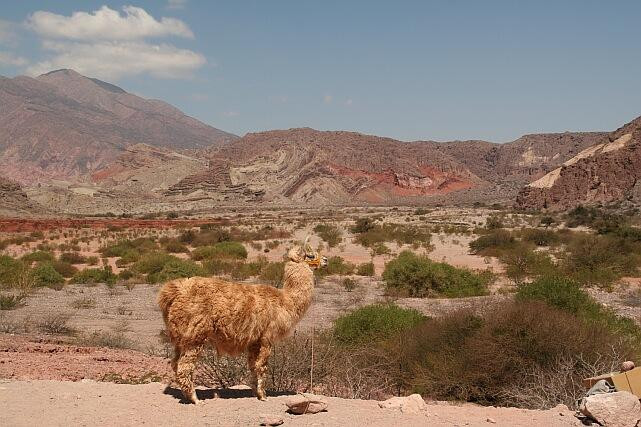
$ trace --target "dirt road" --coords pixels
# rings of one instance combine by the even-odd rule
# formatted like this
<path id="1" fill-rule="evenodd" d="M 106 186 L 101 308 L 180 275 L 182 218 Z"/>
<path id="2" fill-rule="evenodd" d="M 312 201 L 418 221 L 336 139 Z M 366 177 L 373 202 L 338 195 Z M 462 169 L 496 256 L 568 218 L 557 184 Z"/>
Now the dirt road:
<path id="1" fill-rule="evenodd" d="M 267 414 L 283 417 L 285 426 L 388 426 L 392 425 L 415 426 L 580 426 L 569 410 L 532 411 L 510 408 L 481 407 L 470 405 L 455 406 L 441 403 L 429 403 L 427 412 L 419 414 L 403 414 L 396 410 L 381 409 L 376 401 L 350 400 L 335 398 L 324 398 L 328 403 L 328 412 L 311 415 L 291 415 L 286 413 L 284 402 L 288 396 L 269 397 L 267 402 L 261 402 L 249 396 L 249 390 L 228 390 L 215 400 L 211 390 L 199 390 L 199 396 L 204 401 L 197 406 L 180 403 L 176 390 L 159 383 L 136 385 L 113 384 L 88 380 L 73 382 L 42 380 L 24 381 L 0 380 L 0 424 L 4 426 L 119 426 L 142 425 L 167 426 L 245 426 L 258 425 L 260 415 Z"/>

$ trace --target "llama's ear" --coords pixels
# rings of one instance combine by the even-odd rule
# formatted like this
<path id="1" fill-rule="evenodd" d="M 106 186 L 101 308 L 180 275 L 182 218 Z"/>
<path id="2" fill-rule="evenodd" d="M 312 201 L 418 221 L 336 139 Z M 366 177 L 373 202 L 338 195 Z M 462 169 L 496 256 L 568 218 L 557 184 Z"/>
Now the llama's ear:
<path id="1" fill-rule="evenodd" d="M 313 252 L 311 247 L 309 243 L 310 237 L 310 235 L 307 235 L 304 241 L 303 245 L 303 249 L 305 252 L 306 253 L 311 253 Z"/>

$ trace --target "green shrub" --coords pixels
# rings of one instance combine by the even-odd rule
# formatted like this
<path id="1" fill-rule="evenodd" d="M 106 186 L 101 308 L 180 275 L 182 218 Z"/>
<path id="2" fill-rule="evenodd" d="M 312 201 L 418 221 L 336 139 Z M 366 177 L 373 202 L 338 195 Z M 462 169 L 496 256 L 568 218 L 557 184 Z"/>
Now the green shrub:
<path id="1" fill-rule="evenodd" d="M 165 243 L 163 245 L 166 251 L 170 253 L 189 253 L 189 249 L 181 242 L 176 239 L 171 239 Z"/>
<path id="2" fill-rule="evenodd" d="M 318 234 L 328 245 L 331 248 L 337 246 L 342 240 L 342 230 L 334 224 L 319 224 L 314 227 L 314 232 Z"/>
<path id="3" fill-rule="evenodd" d="M 391 304 L 374 304 L 357 309 L 336 319 L 334 324 L 333 333 L 338 342 L 349 345 L 362 344 L 384 339 L 416 325 L 425 319 L 421 313 L 413 309 L 402 308 Z"/>
<path id="4" fill-rule="evenodd" d="M 52 253 L 44 251 L 37 251 L 30 253 L 23 256 L 21 258 L 22 261 L 28 264 L 35 262 L 41 262 L 52 261 L 56 258 Z"/>
<path id="5" fill-rule="evenodd" d="M 517 244 L 517 242 L 510 232 L 502 229 L 496 229 L 470 242 L 469 246 L 472 253 L 477 255 L 490 256 L 498 256 L 505 251 L 508 251 L 514 248 Z"/>
<path id="6" fill-rule="evenodd" d="M 607 372 L 627 358 L 634 357 L 635 348 L 605 327 L 593 324 L 571 314 L 536 301 L 518 301 L 504 304 L 480 316 L 469 312 L 455 312 L 438 319 L 427 321 L 408 331 L 392 344 L 388 351 L 399 354 L 400 380 L 407 391 L 427 394 L 438 400 L 463 400 L 489 405 L 512 406 L 535 408 L 551 408 L 560 402 L 573 406 L 574 400 L 586 393 L 580 381 L 594 372 Z"/>
<path id="7" fill-rule="evenodd" d="M 151 238 L 138 238 L 133 240 L 121 240 L 103 247 L 99 251 L 103 257 L 122 257 L 129 253 L 136 253 L 140 254 L 157 250 L 158 246 Z"/>
<path id="8" fill-rule="evenodd" d="M 491 278 L 483 274 L 478 274 L 468 270 L 457 268 L 445 263 L 437 263 L 424 256 L 420 256 L 408 251 L 403 251 L 397 257 L 386 264 L 383 276 L 388 291 L 395 293 L 418 297 L 433 297 L 437 296 L 456 297 L 462 297 L 488 294 L 487 287 Z"/>
<path id="9" fill-rule="evenodd" d="M 116 283 L 117 277 L 109 267 L 103 268 L 91 268 L 83 270 L 75 274 L 71 279 L 71 283 L 82 284 L 86 284 L 90 285 L 103 283 L 105 284 L 112 285 Z"/>
<path id="10" fill-rule="evenodd" d="M 552 246 L 558 244 L 560 240 L 559 235 L 555 232 L 551 230 L 543 229 L 523 229 L 521 233 L 523 241 L 532 243 L 538 246 Z"/>
<path id="11" fill-rule="evenodd" d="M 579 282 L 588 286 L 593 285 L 605 286 L 626 275 L 638 276 L 638 267 L 641 262 L 638 245 L 610 235 L 579 234 L 567 246 L 566 252 L 563 257 L 561 264 L 564 271 Z"/>
<path id="12" fill-rule="evenodd" d="M 358 283 L 353 279 L 349 277 L 343 279 L 342 284 L 344 288 L 346 291 L 350 292 L 357 288 L 358 287 Z"/>
<path id="13" fill-rule="evenodd" d="M 142 274 L 155 274 L 160 273 L 166 264 L 173 261 L 180 261 L 180 259 L 175 256 L 162 252 L 150 252 L 141 256 L 139 260 L 134 263 L 131 267 L 132 271 Z"/>
<path id="14" fill-rule="evenodd" d="M 356 274 L 362 276 L 370 276 L 370 277 L 375 275 L 375 270 L 373 262 L 366 262 L 368 263 L 363 263 L 358 265 L 357 267 Z"/>
<path id="15" fill-rule="evenodd" d="M 633 340 L 641 340 L 641 329 L 635 324 L 633 320 L 616 315 L 613 311 L 601 305 L 582 289 L 578 283 L 569 278 L 558 275 L 551 275 L 542 277 L 531 283 L 520 285 L 515 298 L 522 301 L 535 300 L 544 302 L 550 306 L 558 308 L 591 322 L 607 328 L 615 334 L 625 336 Z"/>
<path id="16" fill-rule="evenodd" d="M 215 258 L 236 259 L 247 259 L 247 250 L 240 242 L 220 242 L 210 246 L 204 246 L 196 248 L 191 254 L 192 259 L 197 260 L 211 259 Z"/>
<path id="17" fill-rule="evenodd" d="M 374 220 L 368 217 L 361 217 L 356 219 L 354 226 L 351 227 L 350 231 L 355 234 L 365 233 L 371 230 L 375 227 Z"/>
<path id="18" fill-rule="evenodd" d="M 22 294 L 18 295 L 10 294 L 0 294 L 0 310 L 11 310 L 15 309 L 24 305 L 24 300 L 26 296 Z"/>
<path id="19" fill-rule="evenodd" d="M 413 226 L 394 224 L 384 224 L 380 225 L 374 225 L 366 231 L 359 234 L 355 237 L 355 242 L 367 247 L 373 248 L 378 245 L 387 242 L 395 242 L 400 245 L 407 244 L 418 246 L 429 247 L 431 240 L 431 233 L 425 229 Z"/>
<path id="20" fill-rule="evenodd" d="M 202 267 L 192 261 L 176 259 L 171 259 L 166 262 L 158 272 L 152 272 L 148 274 L 147 279 L 148 283 L 158 283 L 180 278 L 186 278 L 196 276 L 204 276 L 205 272 Z"/>
<path id="21" fill-rule="evenodd" d="M 355 268 L 354 264 L 345 261 L 342 257 L 338 256 L 333 256 L 328 259 L 328 263 L 326 267 L 315 270 L 315 274 L 320 277 L 331 275 L 349 275 L 353 273 Z"/>
<path id="22" fill-rule="evenodd" d="M 50 287 L 56 289 L 60 289 L 64 283 L 65 279 L 54 267 L 51 262 L 42 262 L 37 265 L 32 271 L 32 275 L 34 279 L 35 286 L 42 287 Z"/>
<path id="23" fill-rule="evenodd" d="M 76 252 L 65 252 L 60 255 L 59 260 L 70 264 L 83 264 L 87 262 L 87 258 L 84 256 Z"/>
<path id="24" fill-rule="evenodd" d="M 519 284 L 528 278 L 533 278 L 552 273 L 559 270 L 547 253 L 535 251 L 530 247 L 522 244 L 519 244 L 513 249 L 502 254 L 499 259 L 505 264 L 505 270 L 506 276 Z"/>
<path id="25" fill-rule="evenodd" d="M 4 255 L 0 255 L 0 284 L 4 287 L 13 287 L 17 285 L 20 277 L 26 274 L 29 269 L 24 263 L 11 257 Z"/>
<path id="26" fill-rule="evenodd" d="M 51 263 L 54 269 L 61 275 L 66 278 L 69 278 L 75 275 L 79 270 L 71 264 L 60 260 L 58 260 Z"/>

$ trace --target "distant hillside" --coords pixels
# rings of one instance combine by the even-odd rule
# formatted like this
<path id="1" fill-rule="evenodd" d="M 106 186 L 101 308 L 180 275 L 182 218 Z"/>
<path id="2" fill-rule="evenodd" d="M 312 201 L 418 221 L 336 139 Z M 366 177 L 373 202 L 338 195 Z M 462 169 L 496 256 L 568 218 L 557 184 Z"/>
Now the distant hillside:
<path id="1" fill-rule="evenodd" d="M 0 215 L 20 215 L 26 213 L 40 213 L 44 212 L 43 207 L 28 199 L 27 195 L 24 192 L 19 184 L 4 177 L 0 176 Z"/>
<path id="2" fill-rule="evenodd" d="M 251 133 L 213 153 L 209 169 L 187 177 L 172 187 L 166 194 L 173 195 L 206 192 L 219 201 L 262 201 L 324 203 L 372 203 L 391 204 L 418 201 L 427 197 L 446 195 L 463 190 L 471 199 L 489 192 L 496 196 L 513 197 L 522 185 L 543 175 L 585 147 L 604 137 L 605 133 L 576 133 L 529 135 L 507 144 L 498 144 L 481 141 L 471 141 L 440 143 L 430 141 L 408 142 L 350 132 L 317 131 L 309 128 Z"/>
<path id="3" fill-rule="evenodd" d="M 517 207 L 527 209 L 540 209 L 544 208 L 554 210 L 570 208 L 582 204 L 606 203 L 630 200 L 641 203 L 641 116 L 615 131 L 598 143 L 587 148 L 541 178 L 527 185 L 519 193 L 516 200 Z"/>
<path id="4" fill-rule="evenodd" d="M 181 111 L 162 101 L 143 99 L 109 83 L 83 76 L 71 70 L 58 70 L 33 78 L 22 76 L 10 79 L 0 76 L 0 168 L 5 176 L 25 184 L 45 182 L 51 179 L 70 180 L 82 180 L 92 173 L 109 165 L 124 152 L 126 148 L 140 143 L 178 151 L 200 149 L 227 144 L 238 137 L 214 128 L 185 115 Z"/>

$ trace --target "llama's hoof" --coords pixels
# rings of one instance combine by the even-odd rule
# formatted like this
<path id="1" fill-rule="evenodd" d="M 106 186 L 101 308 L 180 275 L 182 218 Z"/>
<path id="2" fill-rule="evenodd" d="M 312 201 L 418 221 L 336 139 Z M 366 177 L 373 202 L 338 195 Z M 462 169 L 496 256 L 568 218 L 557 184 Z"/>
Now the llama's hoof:
<path id="1" fill-rule="evenodd" d="M 256 398 L 260 401 L 265 401 L 268 399 L 264 396 L 259 396 Z"/>

